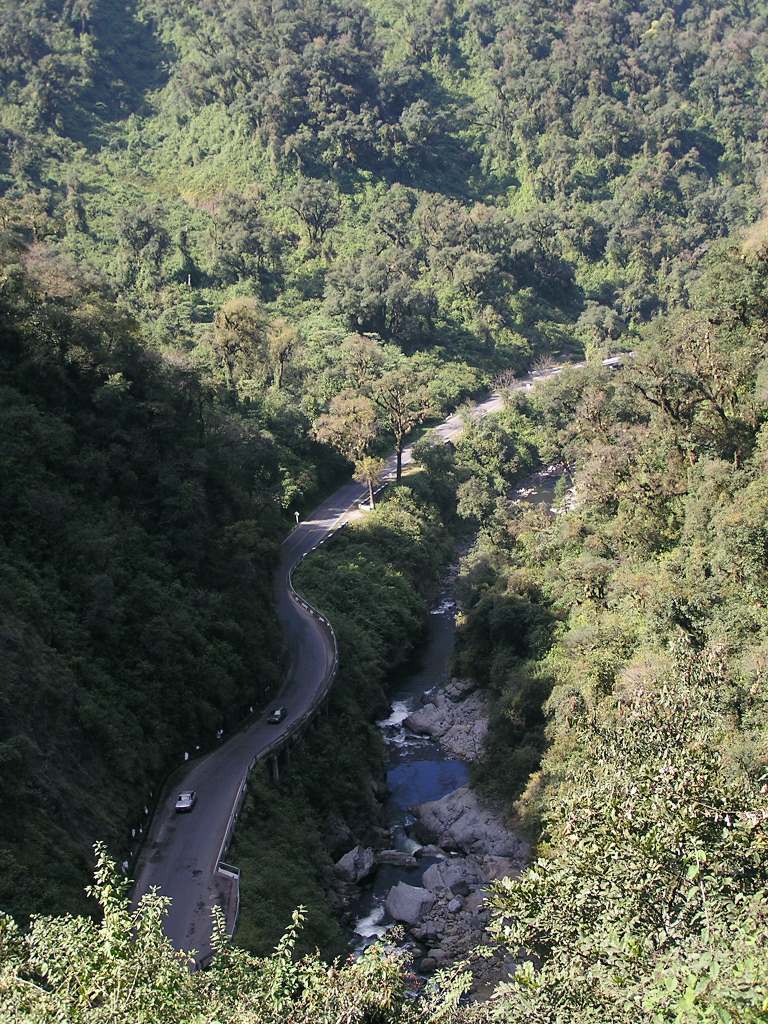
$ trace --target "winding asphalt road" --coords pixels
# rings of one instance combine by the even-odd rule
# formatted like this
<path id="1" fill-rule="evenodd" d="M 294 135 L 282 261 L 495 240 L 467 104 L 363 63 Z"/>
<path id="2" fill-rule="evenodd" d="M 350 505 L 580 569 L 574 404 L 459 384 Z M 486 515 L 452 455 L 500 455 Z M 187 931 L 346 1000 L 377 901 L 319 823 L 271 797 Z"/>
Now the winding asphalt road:
<path id="1" fill-rule="evenodd" d="M 154 886 L 173 901 L 166 922 L 166 932 L 177 949 L 198 950 L 198 961 L 204 960 L 210 951 L 211 908 L 219 903 L 231 917 L 232 908 L 227 906 L 233 883 L 217 872 L 219 854 L 237 796 L 254 758 L 264 756 L 279 738 L 286 737 L 315 705 L 323 691 L 335 658 L 332 633 L 292 596 L 289 575 L 300 559 L 349 519 L 360 515 L 359 503 L 367 500 L 367 488 L 359 483 L 345 484 L 310 514 L 284 541 L 274 587 L 277 612 L 291 660 L 285 684 L 273 703 L 287 706 L 288 716 L 277 726 L 266 723 L 267 712 L 225 741 L 220 747 L 179 771 L 161 796 L 137 865 L 134 900 Z M 175 814 L 174 805 L 177 792 L 188 789 L 196 790 L 199 802 L 190 814 Z M 456 413 L 433 431 L 446 441 L 460 436 L 464 418 Z M 497 393 L 473 408 L 472 416 L 480 417 L 501 407 L 504 399 Z M 514 387 L 521 390 L 560 371 L 555 370 L 521 379 Z M 387 462 L 384 479 L 394 479 L 395 460 L 393 455 Z M 410 447 L 403 452 L 403 467 L 411 463 L 412 455 Z"/>

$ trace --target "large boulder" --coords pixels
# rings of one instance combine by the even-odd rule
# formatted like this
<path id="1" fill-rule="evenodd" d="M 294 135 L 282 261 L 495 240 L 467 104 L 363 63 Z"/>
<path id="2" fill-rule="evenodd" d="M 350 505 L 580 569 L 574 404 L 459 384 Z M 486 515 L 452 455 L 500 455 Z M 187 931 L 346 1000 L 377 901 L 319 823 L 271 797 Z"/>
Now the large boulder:
<path id="1" fill-rule="evenodd" d="M 411 925 L 415 925 L 431 910 L 435 900 L 434 895 L 426 889 L 400 882 L 390 890 L 386 903 L 387 911 L 393 919 Z"/>
<path id="2" fill-rule="evenodd" d="M 334 866 L 334 871 L 339 878 L 346 882 L 355 884 L 365 879 L 373 872 L 375 864 L 375 856 L 372 848 L 364 847 L 358 845 L 342 856 Z"/>
<path id="3" fill-rule="evenodd" d="M 453 858 L 432 865 L 425 870 L 422 879 L 422 885 L 432 891 L 446 890 L 458 894 L 467 895 L 470 887 L 479 884 L 480 879 L 475 866 L 464 858 Z"/>
<path id="4" fill-rule="evenodd" d="M 505 824 L 493 810 L 481 803 L 472 788 L 464 786 L 438 800 L 419 805 L 415 810 L 418 821 L 418 830 L 425 842 L 435 842 L 441 847 L 460 851 L 468 854 L 487 855 L 509 858 L 520 864 L 526 861 L 529 850 L 528 844 Z"/>
<path id="5" fill-rule="evenodd" d="M 440 690 L 431 692 L 429 702 L 409 715 L 404 722 L 406 728 L 418 734 L 427 735 L 440 741 L 442 747 L 459 757 L 471 760 L 476 759 L 482 751 L 488 728 L 488 700 L 485 694 L 478 691 L 463 699 Z"/>

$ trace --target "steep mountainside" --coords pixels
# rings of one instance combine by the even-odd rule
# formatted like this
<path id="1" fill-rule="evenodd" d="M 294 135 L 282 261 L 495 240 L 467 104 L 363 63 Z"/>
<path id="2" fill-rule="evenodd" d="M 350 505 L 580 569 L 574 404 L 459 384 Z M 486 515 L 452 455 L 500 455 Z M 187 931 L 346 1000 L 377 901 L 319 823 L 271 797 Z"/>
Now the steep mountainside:
<path id="1" fill-rule="evenodd" d="M 749 944 L 765 923 L 751 903 L 764 883 L 764 608 L 765 232 L 761 214 L 765 170 L 768 8 L 761 0 L 492 0 L 128 0 L 0 0 L 0 905 L 18 914 L 80 908 L 96 838 L 120 853 L 166 768 L 269 695 L 282 673 L 268 584 L 278 542 L 293 516 L 350 469 L 373 486 L 383 452 L 466 398 L 538 361 L 635 351 L 618 377 L 592 367 L 468 432 L 457 455 L 431 452 L 433 500 L 482 528 L 466 572 L 466 667 L 495 693 L 495 719 L 477 782 L 543 828 L 551 866 L 497 896 L 500 937 L 544 965 L 542 986 L 513 992 L 508 1012 L 523 1020 L 636 1020 L 644 986 L 667 971 L 683 989 L 711 953 L 723 975 L 752 971 Z M 588 879 L 611 876 L 610 836 L 636 854 L 656 814 L 653 779 L 696 771 L 717 796 L 661 785 L 658 840 L 639 902 L 603 903 Z M 562 462 L 576 481 L 576 506 L 554 522 L 523 516 L 506 502 L 511 479 L 540 459 Z M 611 758 L 621 745 L 642 783 L 636 822 L 621 833 L 599 808 L 633 807 Z M 698 1019 L 740 1019 L 738 1001 L 715 990 Z M 676 843 L 686 882 L 657 854 L 665 841 Z M 678 1020 L 672 994 L 642 1008 Z M 666 918 L 648 912 L 660 888 L 671 893 Z M 680 762 L 664 762 L 660 737 L 674 736 Z M 350 672 L 358 711 L 370 691 Z M 574 816 L 585 826 L 587 848 L 574 843 Z"/>

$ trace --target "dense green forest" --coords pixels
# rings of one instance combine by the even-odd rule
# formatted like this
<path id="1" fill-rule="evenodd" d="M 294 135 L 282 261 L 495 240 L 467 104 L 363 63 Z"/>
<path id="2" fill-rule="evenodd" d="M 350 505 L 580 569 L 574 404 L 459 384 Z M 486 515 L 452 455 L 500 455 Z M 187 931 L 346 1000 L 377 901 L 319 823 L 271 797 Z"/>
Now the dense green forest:
<path id="1" fill-rule="evenodd" d="M 563 459 L 571 484 L 554 516 L 508 501 L 500 488 L 487 494 L 493 505 L 463 570 L 464 624 L 460 660 L 490 687 L 496 704 L 491 737 L 477 771 L 477 783 L 512 806 L 540 837 L 540 859 L 519 882 L 500 882 L 493 897 L 498 939 L 539 959 L 500 997 L 512 1020 L 764 1020 L 768 982 L 765 954 L 768 832 L 768 734 L 766 730 L 766 584 L 768 573 L 766 465 L 768 244 L 762 224 L 745 249 L 727 249 L 710 256 L 686 310 L 654 322 L 643 334 L 633 359 L 618 374 L 600 367 L 569 371 L 511 407 L 547 456 Z"/>
<path id="2" fill-rule="evenodd" d="M 196 744 L 209 745 L 218 729 L 234 726 L 251 702 L 264 700 L 280 681 L 280 648 L 268 579 L 281 532 L 281 519 L 271 493 L 280 489 L 280 459 L 295 458 L 254 421 L 231 422 L 217 411 L 210 394 L 195 375 L 164 363 L 141 345 L 137 332 L 108 304 L 51 303 L 18 278 L 2 297 L 1 380 L 0 594 L 3 636 L 1 674 L 2 904 L 20 913 L 73 904 L 89 871 L 88 837 L 101 835 L 119 850 L 125 850 L 128 824 L 143 820 L 143 808 L 169 768 Z"/>
<path id="3" fill-rule="evenodd" d="M 763 216 L 768 7 L 758 0 L 551 0 L 199 0 L 0 0 L 0 905 L 25 926 L 30 914 L 104 909 L 99 923 L 59 916 L 24 933 L 0 917 L 0 1009 L 11 1019 L 305 1021 L 755 1021 L 766 1018 L 768 751 L 766 736 L 766 358 L 768 250 Z M 468 429 L 454 453 L 421 442 L 421 475 L 397 490 L 368 523 L 305 565 L 301 585 L 337 622 L 345 658 L 332 715 L 307 751 L 279 817 L 252 793 L 237 851 L 246 865 L 244 942 L 262 954 L 300 901 L 324 914 L 322 817 L 334 802 L 352 817 L 365 813 L 364 775 L 377 756 L 366 723 L 380 705 L 386 663 L 416 636 L 449 521 L 457 514 L 479 532 L 462 569 L 459 667 L 491 691 L 494 719 L 474 782 L 539 837 L 539 861 L 521 878 L 494 891 L 495 938 L 528 961 L 486 1007 L 458 1007 L 458 980 L 414 1009 L 402 963 L 374 951 L 353 966 L 291 959 L 292 939 L 266 960 L 225 950 L 211 971 L 190 977 L 159 936 L 160 902 L 150 899 L 134 920 L 101 853 L 96 890 L 84 897 L 97 839 L 119 859 L 168 767 L 266 700 L 282 678 L 282 650 L 270 602 L 270 573 L 289 522 L 351 471 L 373 486 L 383 453 L 494 381 L 503 387 L 528 366 L 586 356 L 589 362 Z M 512 482 L 542 462 L 565 466 L 556 516 L 510 503 Z M 274 868 L 303 825 L 294 893 Z M 339 943 L 326 918 L 307 927 L 297 949 Z M 328 754 L 328 733 L 358 728 L 360 748 Z M 607 351 L 633 352 L 619 372 L 598 366 Z M 269 912 L 247 914 L 268 893 Z"/>

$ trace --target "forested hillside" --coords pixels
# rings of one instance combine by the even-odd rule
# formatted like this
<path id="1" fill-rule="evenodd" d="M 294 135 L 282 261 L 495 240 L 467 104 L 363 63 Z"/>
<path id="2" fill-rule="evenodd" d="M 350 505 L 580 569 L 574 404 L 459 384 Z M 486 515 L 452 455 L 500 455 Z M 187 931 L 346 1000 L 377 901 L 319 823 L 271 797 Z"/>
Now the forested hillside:
<path id="1" fill-rule="evenodd" d="M 271 570 L 288 524 L 350 470 L 373 487 L 385 452 L 494 381 L 503 385 L 528 366 L 586 356 L 590 364 L 468 430 L 455 455 L 422 448 L 433 500 L 480 531 L 463 568 L 460 667 L 492 692 L 495 717 L 475 782 L 541 836 L 542 864 L 495 893 L 498 940 L 531 956 L 531 966 L 480 1015 L 521 1021 L 758 1020 L 765 1013 L 766 695 L 766 237 L 764 221 L 768 7 L 759 0 L 551 0 L 199 0 L 0 0 L 0 907 L 25 922 L 30 912 L 80 910 L 98 838 L 119 857 L 167 767 L 263 702 L 282 678 L 281 646 L 270 604 Z M 0 928 L 0 1007 L 32 1019 L 135 1020 L 134 990 L 151 1019 L 188 1020 L 185 999 L 228 1020 L 326 1019 L 413 1020 L 399 966 L 374 960 L 328 975 L 312 958 L 293 974 L 286 955 L 253 964 L 230 954 L 210 981 L 188 980 L 148 924 L 134 953 L 124 940 L 132 927 L 101 865 L 105 929 L 116 958 L 76 966 L 89 926 L 54 921 L 23 941 L 5 919 Z M 417 575 L 419 542 L 437 551 L 437 523 L 401 489 L 389 512 L 406 532 L 402 628 L 414 633 L 432 563 Z M 507 499 L 513 480 L 542 461 L 566 466 L 558 516 L 522 511 Z M 379 646 L 347 676 L 340 711 L 376 701 L 385 659 L 396 647 L 391 624 L 374 617 Z M 311 574 L 306 578 L 356 637 L 363 602 Z M 435 1022 L 473 1017 L 445 995 L 434 998 Z M 608 351 L 633 352 L 618 373 L 597 366 Z M 342 550 L 327 563 L 358 580 Z M 280 923 L 270 916 L 257 939 L 272 938 Z"/>
<path id="2" fill-rule="evenodd" d="M 228 0 L 190 6 L 145 0 L 125 5 L 106 0 L 61 4 L 4 2 L 0 43 L 3 225 L 60 257 L 105 270 L 155 345 L 199 353 L 212 343 L 209 326 L 224 300 L 250 295 L 269 314 L 306 328 L 306 347 L 288 357 L 294 367 L 323 374 L 330 344 L 345 329 L 375 331 L 407 352 L 428 349 L 495 368 L 524 363 L 532 351 L 562 352 L 615 339 L 625 327 L 681 300 L 710 240 L 755 217 L 765 129 L 765 13 L 759 3 L 604 3 L 446 2 L 343 2 Z"/>
<path id="3" fill-rule="evenodd" d="M 281 447 L 254 422 L 233 423 L 216 410 L 210 393 L 194 374 L 169 365 L 142 348 L 137 332 L 110 304 L 74 294 L 68 302 L 49 302 L 20 277 L 3 294 L 0 361 L 1 427 L 0 558 L 3 643 L 0 651 L 3 869 L 0 889 L 3 906 L 22 912 L 72 906 L 89 871 L 88 839 L 102 835 L 118 850 L 126 849 L 128 823 L 142 821 L 144 806 L 171 765 L 197 743 L 209 745 L 218 729 L 233 726 L 250 704 L 264 699 L 280 679 L 280 646 L 271 606 L 269 574 L 282 527 L 274 495 L 279 490 Z"/>
<path id="4" fill-rule="evenodd" d="M 499 882 L 493 898 L 498 939 L 538 959 L 501 998 L 511 1019 L 637 1020 L 763 1019 L 768 982 L 765 957 L 768 818 L 767 646 L 768 502 L 766 470 L 768 241 L 762 224 L 744 252 L 734 249 L 710 257 L 687 310 L 654 323 L 623 370 L 570 370 L 514 409 L 547 456 L 562 459 L 572 483 L 554 516 L 511 503 L 497 490 L 464 573 L 466 619 L 461 659 L 495 694 L 495 719 L 477 781 L 541 834 L 540 859 L 520 882 Z"/>

